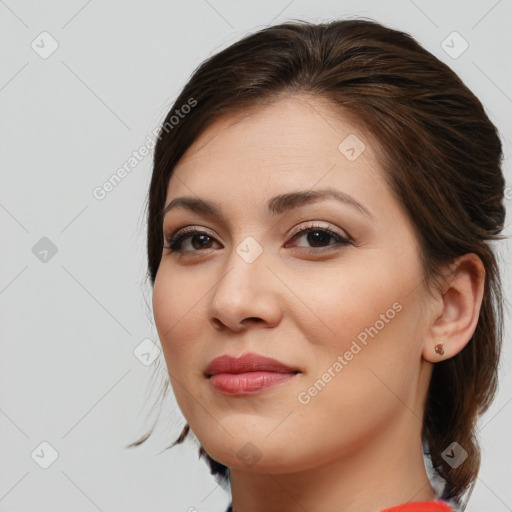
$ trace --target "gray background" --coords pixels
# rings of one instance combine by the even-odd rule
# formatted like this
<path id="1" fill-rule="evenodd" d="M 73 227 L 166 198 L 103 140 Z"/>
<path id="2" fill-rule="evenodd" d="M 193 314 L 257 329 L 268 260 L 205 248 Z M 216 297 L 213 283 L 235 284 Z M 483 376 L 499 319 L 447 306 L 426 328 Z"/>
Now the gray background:
<path id="1" fill-rule="evenodd" d="M 151 171 L 151 155 L 140 161 L 122 181 L 100 201 L 92 194 L 141 147 L 162 119 L 194 68 L 205 58 L 257 28 L 294 18 L 321 21 L 347 16 L 367 16 L 412 34 L 430 51 L 450 65 L 482 101 L 503 136 L 508 184 L 510 179 L 512 101 L 511 52 L 512 1 L 367 1 L 291 0 L 244 2 L 229 0 L 194 0 L 186 2 L 100 0 L 46 1 L 0 0 L 0 125 L 2 185 L 0 189 L 0 217 L 2 240 L 0 275 L 1 357 L 0 408 L 1 448 L 0 511 L 124 511 L 223 511 L 230 497 L 215 482 L 203 461 L 198 461 L 196 444 L 189 442 L 157 455 L 181 430 L 184 420 L 170 395 L 154 438 L 141 449 L 127 450 L 123 447 L 144 431 L 159 381 L 150 381 L 154 364 L 163 375 L 162 354 L 149 366 L 140 355 L 156 337 L 151 310 L 151 290 L 144 278 L 146 269 L 144 204 Z M 481 473 L 467 511 L 512 511 L 510 426 L 512 421 L 512 389 L 510 324 L 508 317 L 499 393 L 493 405 L 479 424 L 483 453 Z M 441 44 L 455 30 L 470 46 L 459 56 L 463 41 L 455 38 L 450 56 Z M 512 258 L 510 242 L 500 244 L 501 265 L 504 270 Z M 509 209 L 512 199 L 512 188 L 507 188 Z M 504 285 L 510 290 L 510 271 Z"/>

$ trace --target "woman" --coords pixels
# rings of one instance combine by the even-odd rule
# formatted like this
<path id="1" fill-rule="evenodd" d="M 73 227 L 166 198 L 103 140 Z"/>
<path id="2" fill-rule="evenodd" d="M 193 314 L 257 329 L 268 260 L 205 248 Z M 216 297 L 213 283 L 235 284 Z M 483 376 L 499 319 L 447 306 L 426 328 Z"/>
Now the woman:
<path id="1" fill-rule="evenodd" d="M 361 18 L 323 24 L 296 22 L 269 27 L 245 38 L 208 59 L 196 70 L 163 122 L 155 152 L 148 206 L 148 254 L 155 320 L 173 390 L 187 423 L 176 445 L 192 431 L 217 481 L 231 486 L 233 512 L 321 510 L 410 512 L 464 509 L 481 465 L 474 421 L 488 408 L 495 394 L 502 328 L 502 304 L 500 275 L 490 241 L 502 239 L 504 179 L 501 169 L 502 150 L 499 135 L 479 101 L 453 72 L 408 35 Z M 432 466 L 433 478 L 428 477 L 425 461 Z"/>

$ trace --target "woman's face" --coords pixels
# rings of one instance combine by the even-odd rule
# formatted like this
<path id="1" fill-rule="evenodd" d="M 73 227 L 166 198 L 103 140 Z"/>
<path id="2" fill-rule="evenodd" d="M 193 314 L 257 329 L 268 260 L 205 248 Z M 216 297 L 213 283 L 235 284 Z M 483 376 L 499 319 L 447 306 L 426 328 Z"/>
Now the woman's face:
<path id="1" fill-rule="evenodd" d="M 204 234 L 187 234 L 171 252 L 165 247 L 154 285 L 153 305 L 155 319 L 176 400 L 195 435 L 211 457 L 228 466 L 256 471 L 288 472 L 312 467 L 389 437 L 390 426 L 402 436 L 407 429 L 419 435 L 426 391 L 432 367 L 421 355 L 427 326 L 421 311 L 429 305 L 423 285 L 419 249 L 410 221 L 386 184 L 371 139 L 326 102 L 302 95 L 219 119 L 197 139 L 178 163 L 168 185 L 166 205 L 180 197 L 212 203 L 218 211 L 176 205 L 164 215 L 163 232 L 167 239 L 187 226 Z M 295 373 L 266 373 L 209 377 L 204 373 L 211 360 L 223 355 L 238 357 L 249 353 L 270 357 L 290 367 Z M 335 193 L 307 201 L 287 194 L 320 193 L 328 188 Z"/>

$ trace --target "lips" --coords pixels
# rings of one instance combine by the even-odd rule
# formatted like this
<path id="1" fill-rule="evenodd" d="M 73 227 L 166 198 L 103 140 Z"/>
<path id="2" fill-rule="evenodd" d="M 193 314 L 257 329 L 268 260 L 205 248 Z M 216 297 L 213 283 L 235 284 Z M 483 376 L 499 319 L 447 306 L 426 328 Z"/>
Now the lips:
<path id="1" fill-rule="evenodd" d="M 237 358 L 227 355 L 220 356 L 212 360 L 205 369 L 205 376 L 209 377 L 221 373 L 240 374 L 238 373 L 257 372 L 294 373 L 299 373 L 299 370 L 291 367 L 277 360 L 256 354 L 249 353 Z"/>
<path id="2" fill-rule="evenodd" d="M 242 396 L 258 394 L 265 390 L 274 386 L 288 381 L 301 372 L 297 369 L 271 358 L 254 354 L 246 354 L 237 358 L 228 355 L 224 355 L 216 358 L 209 363 L 204 372 L 214 390 L 225 395 L 234 396 Z"/>

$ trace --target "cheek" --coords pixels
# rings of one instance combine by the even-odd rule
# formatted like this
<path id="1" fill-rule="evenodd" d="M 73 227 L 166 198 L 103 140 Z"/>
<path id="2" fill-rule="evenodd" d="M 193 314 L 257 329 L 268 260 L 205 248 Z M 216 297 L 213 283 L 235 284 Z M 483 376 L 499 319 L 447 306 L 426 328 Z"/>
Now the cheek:
<path id="1" fill-rule="evenodd" d="M 399 277 L 387 272 L 387 279 L 383 279 L 383 265 L 372 266 L 366 265 L 352 266 L 330 269 L 323 274 L 318 273 L 313 281 L 310 276 L 304 276 L 302 283 L 296 281 L 294 289 L 303 303 L 299 306 L 307 313 L 294 316 L 303 323 L 303 327 L 312 335 L 313 341 L 341 350 L 353 339 L 359 337 L 362 341 L 368 334 L 366 329 L 377 324 L 377 330 L 383 331 L 400 316 L 399 311 L 403 306 L 403 284 L 399 281 Z"/>
<path id="2" fill-rule="evenodd" d="M 307 328 L 310 335 L 308 342 L 317 344 L 310 353 L 309 371 L 299 389 L 301 405 L 296 407 L 298 423 L 311 426 L 309 432 L 315 444 L 312 450 L 329 458 L 328 446 L 335 446 L 341 450 L 351 448 L 371 437 L 384 425 L 388 424 L 407 408 L 404 404 L 414 407 L 414 382 L 420 359 L 420 351 L 417 342 L 414 350 L 415 336 L 412 319 L 415 315 L 415 307 L 409 296 L 406 300 L 396 288 L 370 286 L 359 289 L 350 296 L 339 288 L 332 289 L 329 294 L 318 307 L 318 314 L 336 334 L 324 336 L 326 329 L 314 331 L 311 323 Z"/>
<path id="3" fill-rule="evenodd" d="M 180 281 L 180 275 L 168 276 L 164 269 L 159 270 L 153 287 L 153 307 L 155 323 L 169 371 L 174 375 L 178 376 L 181 370 L 185 374 L 184 361 L 193 360 L 193 352 L 195 344 L 188 341 L 200 338 L 201 328 L 200 316 L 202 308 L 204 308 L 204 298 L 201 302 L 202 292 L 198 288 Z"/>
<path id="4" fill-rule="evenodd" d="M 204 332 L 204 323 L 202 329 L 200 321 L 201 310 L 204 306 L 204 301 L 199 301 L 204 293 L 197 287 L 191 287 L 180 281 L 182 276 L 170 273 L 166 274 L 165 269 L 157 274 L 153 289 L 153 307 L 155 322 L 172 388 L 179 407 L 186 418 L 194 417 L 194 408 L 195 400 L 190 399 L 197 394 L 197 387 L 202 378 L 201 352 L 200 347 L 193 341 L 199 339 Z"/>
<path id="5" fill-rule="evenodd" d="M 373 396 L 380 396 L 375 405 L 379 405 L 390 393 L 379 377 L 393 389 L 405 390 L 407 379 L 412 379 L 421 358 L 421 344 L 422 336 L 418 321 L 420 296 L 411 292 L 417 284 L 419 271 L 412 262 L 404 268 L 393 263 L 385 263 L 381 257 L 378 262 L 332 269 L 323 275 L 318 275 L 314 282 L 305 277 L 299 290 L 310 311 L 306 314 L 294 314 L 299 329 L 306 335 L 307 345 L 314 345 L 315 360 L 311 362 L 307 385 L 312 385 L 317 379 L 333 382 L 326 385 L 327 390 L 322 392 L 323 398 L 317 402 L 327 407 L 330 399 L 345 405 L 351 398 L 343 395 L 343 390 L 351 390 L 351 394 L 363 403 L 367 401 L 373 403 Z M 336 378 L 330 378 L 328 371 L 335 374 Z M 305 346 L 305 353 L 311 350 L 311 346 Z"/>

